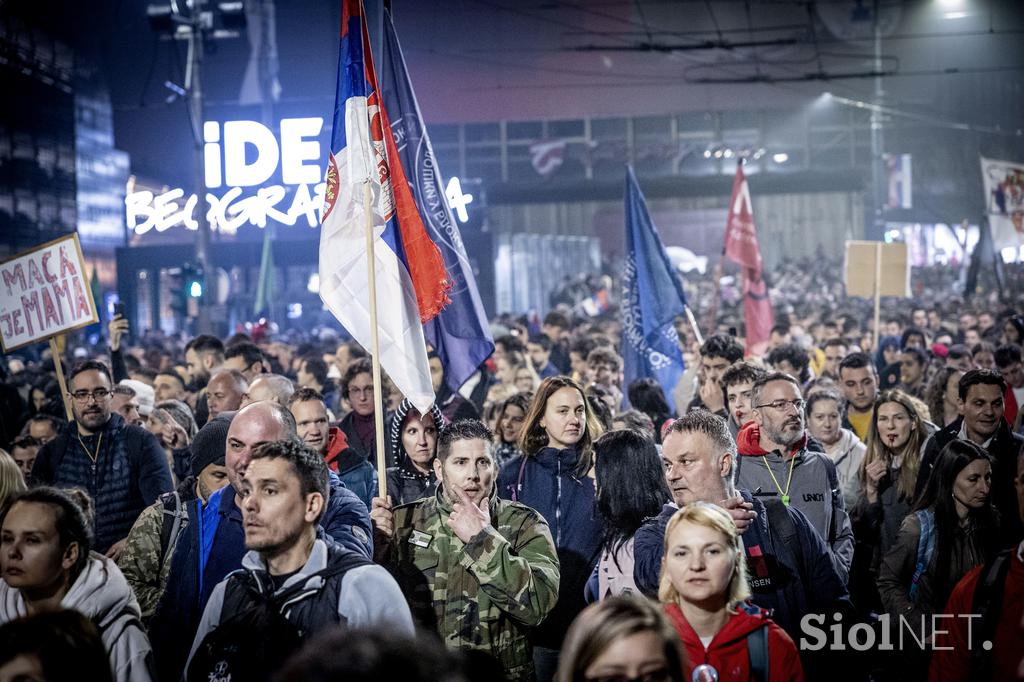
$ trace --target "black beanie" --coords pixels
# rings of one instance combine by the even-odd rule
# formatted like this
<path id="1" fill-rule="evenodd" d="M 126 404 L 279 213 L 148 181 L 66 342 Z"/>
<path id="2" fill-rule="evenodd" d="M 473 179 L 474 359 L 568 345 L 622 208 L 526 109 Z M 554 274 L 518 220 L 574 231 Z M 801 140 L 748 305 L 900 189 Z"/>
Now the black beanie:
<path id="1" fill-rule="evenodd" d="M 212 464 L 225 465 L 226 440 L 230 424 L 235 412 L 225 412 L 220 414 L 201 428 L 196 435 L 191 445 L 192 457 L 191 472 L 193 476 L 198 476 L 206 466 Z"/>

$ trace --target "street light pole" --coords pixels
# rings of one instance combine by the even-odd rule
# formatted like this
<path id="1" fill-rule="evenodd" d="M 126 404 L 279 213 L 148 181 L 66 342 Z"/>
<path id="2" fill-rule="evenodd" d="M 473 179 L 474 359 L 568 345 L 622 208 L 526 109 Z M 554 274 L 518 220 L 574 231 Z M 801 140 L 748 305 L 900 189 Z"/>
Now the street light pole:
<path id="1" fill-rule="evenodd" d="M 204 0 L 193 0 L 190 24 L 187 89 L 189 94 L 190 118 L 193 128 L 195 175 L 197 202 L 195 215 L 198 226 L 195 252 L 197 264 L 202 270 L 203 295 L 198 299 L 197 334 L 207 334 L 213 332 L 210 310 L 212 299 L 213 264 L 210 255 L 210 227 L 207 216 L 208 210 L 206 195 L 204 153 L 204 109 L 201 73 L 204 53 L 204 21 L 210 21 L 210 15 L 203 16 Z"/>
<path id="2" fill-rule="evenodd" d="M 881 28 L 879 13 L 880 8 L 878 0 L 874 0 L 873 16 L 874 68 L 875 73 L 873 98 L 875 106 L 871 108 L 870 123 L 872 204 L 871 209 L 871 220 L 872 234 L 868 235 L 869 240 L 880 240 L 884 239 L 883 196 L 883 183 L 885 178 L 883 152 L 884 146 L 882 108 L 883 91 L 882 78 Z"/>

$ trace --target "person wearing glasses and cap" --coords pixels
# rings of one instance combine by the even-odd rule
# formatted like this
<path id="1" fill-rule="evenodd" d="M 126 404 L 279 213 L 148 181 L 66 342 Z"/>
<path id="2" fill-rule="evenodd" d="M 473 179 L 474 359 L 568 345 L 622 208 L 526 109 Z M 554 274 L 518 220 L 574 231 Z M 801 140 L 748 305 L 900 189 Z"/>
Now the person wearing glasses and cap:
<path id="1" fill-rule="evenodd" d="M 173 490 L 170 470 L 158 439 L 144 428 L 126 423 L 123 417 L 111 411 L 112 381 L 108 367 L 96 361 L 84 361 L 71 370 L 68 386 L 74 418 L 57 437 L 40 449 L 33 466 L 32 475 L 34 482 L 61 488 L 83 488 L 96 505 L 93 523 L 94 549 L 116 561 L 121 554 L 129 531 L 139 514 L 162 494 Z"/>
<path id="2" fill-rule="evenodd" d="M 853 557 L 854 537 L 834 464 L 827 455 L 809 448 L 801 389 L 797 380 L 786 373 L 774 372 L 753 383 L 751 398 L 752 409 L 751 420 L 738 432 L 737 487 L 773 497 L 803 513 L 829 546 L 837 573 L 846 583 Z"/>

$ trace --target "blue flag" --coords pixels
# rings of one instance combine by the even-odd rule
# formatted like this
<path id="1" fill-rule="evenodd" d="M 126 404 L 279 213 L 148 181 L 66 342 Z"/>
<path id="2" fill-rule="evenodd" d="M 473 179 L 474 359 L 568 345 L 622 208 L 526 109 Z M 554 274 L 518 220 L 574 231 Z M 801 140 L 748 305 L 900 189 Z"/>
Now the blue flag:
<path id="1" fill-rule="evenodd" d="M 621 307 L 623 335 L 621 350 L 624 361 L 624 378 L 626 386 L 637 378 L 651 377 L 661 385 L 670 408 L 675 410 L 672 394 L 684 371 L 684 363 L 674 324 L 675 317 L 685 314 L 686 299 L 682 287 L 649 214 L 632 168 L 627 167 L 625 213 L 627 255 L 622 278 Z"/>
<path id="2" fill-rule="evenodd" d="M 447 201 L 444 184 L 408 75 L 405 62 L 390 15 L 385 11 L 383 38 L 383 62 L 379 80 L 398 151 L 424 225 L 433 241 L 440 248 L 452 286 L 448 294 L 451 301 L 438 316 L 423 325 L 425 339 L 436 351 L 445 369 L 447 385 L 455 392 L 494 351 L 494 343 L 460 233 Z"/>

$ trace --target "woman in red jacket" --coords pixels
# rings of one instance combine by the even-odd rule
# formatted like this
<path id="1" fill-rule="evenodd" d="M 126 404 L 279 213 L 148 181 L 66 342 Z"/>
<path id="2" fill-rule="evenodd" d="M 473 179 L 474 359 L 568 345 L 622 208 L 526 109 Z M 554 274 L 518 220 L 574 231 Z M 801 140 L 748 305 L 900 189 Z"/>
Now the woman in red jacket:
<path id="1" fill-rule="evenodd" d="M 720 682 L 747 682 L 757 679 L 766 679 L 770 682 L 802 682 L 804 678 L 799 656 L 791 638 L 767 616 L 765 611 L 744 602 L 750 596 L 744 555 L 738 530 L 728 513 L 716 505 L 698 502 L 686 505 L 671 518 L 666 530 L 659 596 L 686 649 L 688 665 L 687 679 L 716 679 Z M 711 666 L 717 673 L 717 678 L 700 674 L 700 666 Z M 762 670 L 761 677 L 755 676 L 753 669 Z M 693 669 L 698 668 L 698 676 L 693 676 Z"/>

